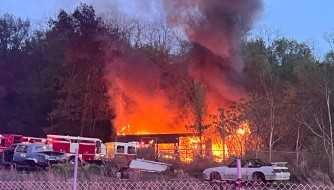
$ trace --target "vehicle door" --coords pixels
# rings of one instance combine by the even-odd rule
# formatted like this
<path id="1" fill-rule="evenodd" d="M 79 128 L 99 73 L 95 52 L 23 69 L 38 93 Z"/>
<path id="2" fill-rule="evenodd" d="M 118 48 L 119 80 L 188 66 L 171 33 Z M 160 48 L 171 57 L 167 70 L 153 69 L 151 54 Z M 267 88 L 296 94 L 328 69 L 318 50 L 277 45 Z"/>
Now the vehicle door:
<path id="1" fill-rule="evenodd" d="M 246 172 L 248 177 L 247 176 L 247 180 L 252 180 L 252 176 L 253 174 L 257 169 L 256 165 L 251 161 L 246 161 L 245 168 L 246 168 Z"/>
<path id="2" fill-rule="evenodd" d="M 88 160 L 93 160 L 95 159 L 96 151 L 96 142 L 91 140 L 80 140 L 79 145 L 79 154 L 82 155 L 82 159 L 87 161 Z"/>
<path id="3" fill-rule="evenodd" d="M 264 167 L 265 169 L 264 165 L 265 165 L 264 163 L 257 160 L 250 160 L 246 161 L 246 166 L 245 166 L 247 171 L 246 172 L 248 177 L 247 180 L 252 180 L 254 172 L 259 172 L 259 171 L 263 173 L 265 173 L 264 170 L 265 172 Z"/>
<path id="4" fill-rule="evenodd" d="M 127 147 L 125 143 L 117 143 L 116 146 L 115 156 L 114 160 L 117 165 L 122 168 L 123 167 L 127 167 L 129 163 L 127 157 Z"/>
<path id="5" fill-rule="evenodd" d="M 21 162 L 25 161 L 28 151 L 28 146 L 23 144 L 19 144 L 15 149 L 13 157 L 14 162 Z"/>
<path id="6" fill-rule="evenodd" d="M 237 169 L 236 168 L 236 164 L 231 163 L 231 164 L 225 167 L 222 171 L 223 171 L 223 175 L 222 176 L 224 180 L 232 180 L 236 179 L 237 174 L 236 176 Z"/>
<path id="7" fill-rule="evenodd" d="M 223 174 L 224 179 L 229 180 L 237 180 L 238 178 L 238 177 L 237 160 L 235 160 L 228 165 L 224 171 L 224 176 Z M 247 171 L 245 167 L 243 162 L 241 162 L 241 175 L 242 179 L 246 179 L 247 177 Z"/>
<path id="8" fill-rule="evenodd" d="M 14 151 L 17 145 L 18 144 L 15 144 L 11 145 L 8 149 L 4 150 L 3 155 L 3 161 L 6 162 L 12 162 L 13 160 Z"/>

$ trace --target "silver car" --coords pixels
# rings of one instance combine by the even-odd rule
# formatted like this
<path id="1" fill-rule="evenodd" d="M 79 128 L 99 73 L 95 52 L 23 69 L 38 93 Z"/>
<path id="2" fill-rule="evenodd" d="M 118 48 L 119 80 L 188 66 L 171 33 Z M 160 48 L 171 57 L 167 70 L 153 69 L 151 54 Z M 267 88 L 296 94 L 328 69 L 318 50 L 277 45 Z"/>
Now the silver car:
<path id="1" fill-rule="evenodd" d="M 51 165 L 49 164 L 59 163 L 63 163 L 67 161 L 67 159 L 64 153 L 57 152 L 53 151 L 52 147 L 48 145 L 44 144 L 40 144 L 36 143 L 37 144 L 18 144 L 14 150 L 13 161 L 15 165 L 17 170 L 21 170 L 27 168 L 46 168 Z"/>
<path id="2" fill-rule="evenodd" d="M 250 159 L 241 161 L 241 165 L 240 172 L 242 180 L 249 181 L 263 182 L 266 181 L 290 181 L 290 173 L 286 162 L 281 162 L 265 163 L 260 160 L 256 159 Z M 237 170 L 237 162 L 235 159 L 232 163 L 226 166 L 222 166 L 218 167 L 208 168 L 203 171 L 203 175 L 204 179 L 209 180 L 222 180 L 233 181 L 238 179 Z"/>

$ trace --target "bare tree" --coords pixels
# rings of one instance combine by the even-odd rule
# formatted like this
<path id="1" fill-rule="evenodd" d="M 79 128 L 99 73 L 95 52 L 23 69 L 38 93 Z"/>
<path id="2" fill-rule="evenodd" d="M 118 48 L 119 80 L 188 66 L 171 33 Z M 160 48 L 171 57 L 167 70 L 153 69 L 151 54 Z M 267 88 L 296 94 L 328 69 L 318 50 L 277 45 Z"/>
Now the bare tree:
<path id="1" fill-rule="evenodd" d="M 334 143 L 332 113 L 333 102 L 331 101 L 333 97 L 332 93 L 333 87 L 331 76 L 329 72 L 331 65 L 323 65 L 324 68 L 321 68 L 316 71 L 317 73 L 316 78 L 312 79 L 315 83 L 312 87 L 316 89 L 317 94 L 317 98 L 314 97 L 310 103 L 306 104 L 301 112 L 297 118 L 297 120 L 301 125 L 305 127 L 317 138 L 321 140 L 323 148 L 328 158 L 331 170 L 331 172 L 334 172 Z"/>
<path id="2" fill-rule="evenodd" d="M 269 137 L 268 141 L 269 157 L 269 161 L 273 160 L 272 159 L 272 151 L 275 144 L 280 140 L 281 136 L 275 135 L 277 131 L 277 121 L 280 117 L 277 117 L 279 107 L 276 96 L 277 96 L 276 91 L 277 93 L 276 84 L 275 85 L 276 80 L 275 77 L 271 70 L 264 70 L 262 74 L 260 79 L 262 87 L 264 94 L 265 95 L 261 98 L 264 104 L 266 104 L 268 113 L 267 124 L 269 128 Z"/>
<path id="3" fill-rule="evenodd" d="M 205 90 L 204 86 L 200 83 L 196 81 L 192 81 L 190 91 L 189 97 L 190 99 L 190 108 L 192 112 L 194 123 L 189 126 L 191 128 L 195 130 L 199 138 L 200 144 L 199 148 L 200 156 L 201 157 L 203 157 L 203 136 L 206 130 L 210 126 L 207 124 L 205 124 L 206 113 L 205 94 Z"/>
<path id="4" fill-rule="evenodd" d="M 233 152 L 234 152 L 238 151 L 236 150 L 238 146 L 235 146 L 232 142 L 231 144 L 231 139 L 233 139 L 233 141 L 240 141 L 240 140 L 237 136 L 236 138 L 237 132 L 236 132 L 241 126 L 243 121 L 242 117 L 243 111 L 234 103 L 233 105 L 228 108 L 224 109 L 223 108 L 219 109 L 218 114 L 213 116 L 213 121 L 212 126 L 216 129 L 219 134 L 222 141 L 223 146 L 222 147 L 223 156 L 223 160 L 226 160 L 225 156 L 227 152 L 225 145 L 230 144 L 228 145 L 233 146 Z M 228 144 L 227 140 L 228 139 L 228 137 L 230 139 Z M 240 142 L 244 144 L 245 141 Z"/>

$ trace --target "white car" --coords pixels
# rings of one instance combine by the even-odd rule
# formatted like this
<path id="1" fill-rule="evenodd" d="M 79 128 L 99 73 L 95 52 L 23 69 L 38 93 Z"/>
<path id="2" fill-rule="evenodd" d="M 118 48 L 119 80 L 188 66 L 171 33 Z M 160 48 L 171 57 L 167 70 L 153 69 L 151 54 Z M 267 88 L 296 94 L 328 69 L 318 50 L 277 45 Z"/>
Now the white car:
<path id="1" fill-rule="evenodd" d="M 270 181 L 285 181 L 290 180 L 290 172 L 286 166 L 287 162 L 265 163 L 256 159 L 246 160 L 241 162 L 241 174 L 242 180 L 249 181 L 255 181 L 259 182 Z M 205 180 L 226 180 L 228 181 L 233 180 L 237 180 L 238 177 L 237 172 L 237 162 L 235 159 L 230 165 L 226 166 L 215 167 L 206 169 L 203 172 L 203 176 Z"/>

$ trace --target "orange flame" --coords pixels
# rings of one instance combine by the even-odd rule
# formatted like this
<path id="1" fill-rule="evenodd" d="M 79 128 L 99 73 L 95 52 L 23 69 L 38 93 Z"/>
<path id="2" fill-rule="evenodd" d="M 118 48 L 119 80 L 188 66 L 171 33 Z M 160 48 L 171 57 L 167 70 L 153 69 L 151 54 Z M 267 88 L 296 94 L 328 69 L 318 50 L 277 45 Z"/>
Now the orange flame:
<path id="1" fill-rule="evenodd" d="M 193 123 L 192 114 L 188 113 L 190 109 L 184 109 L 171 100 L 171 98 L 163 91 L 156 88 L 151 91 L 139 84 L 135 84 L 124 79 L 117 80 L 113 80 L 117 89 L 115 90 L 111 87 L 110 92 L 113 100 L 112 104 L 116 112 L 115 124 L 118 135 L 143 134 L 159 134 L 184 133 L 195 132 L 186 127 Z M 245 137 L 250 134 L 250 129 L 246 121 L 240 128 L 236 130 L 236 135 L 231 135 L 234 137 L 227 137 L 224 145 L 219 136 L 215 130 L 209 132 L 205 134 L 206 138 L 212 140 L 211 144 L 207 144 L 204 142 L 199 142 L 199 137 L 188 137 L 181 140 L 179 150 L 179 157 L 182 162 L 191 162 L 199 154 L 206 155 L 206 152 L 198 153 L 200 149 L 203 151 L 208 151 L 210 148 L 212 158 L 217 161 L 221 161 L 233 155 L 244 154 L 244 151 L 239 143 L 241 136 Z M 216 112 L 220 106 L 223 106 L 221 99 L 211 94 L 205 101 L 207 116 L 204 122 L 206 123 L 210 123 L 209 115 Z M 169 158 L 172 156 L 168 155 L 164 158 Z"/>

